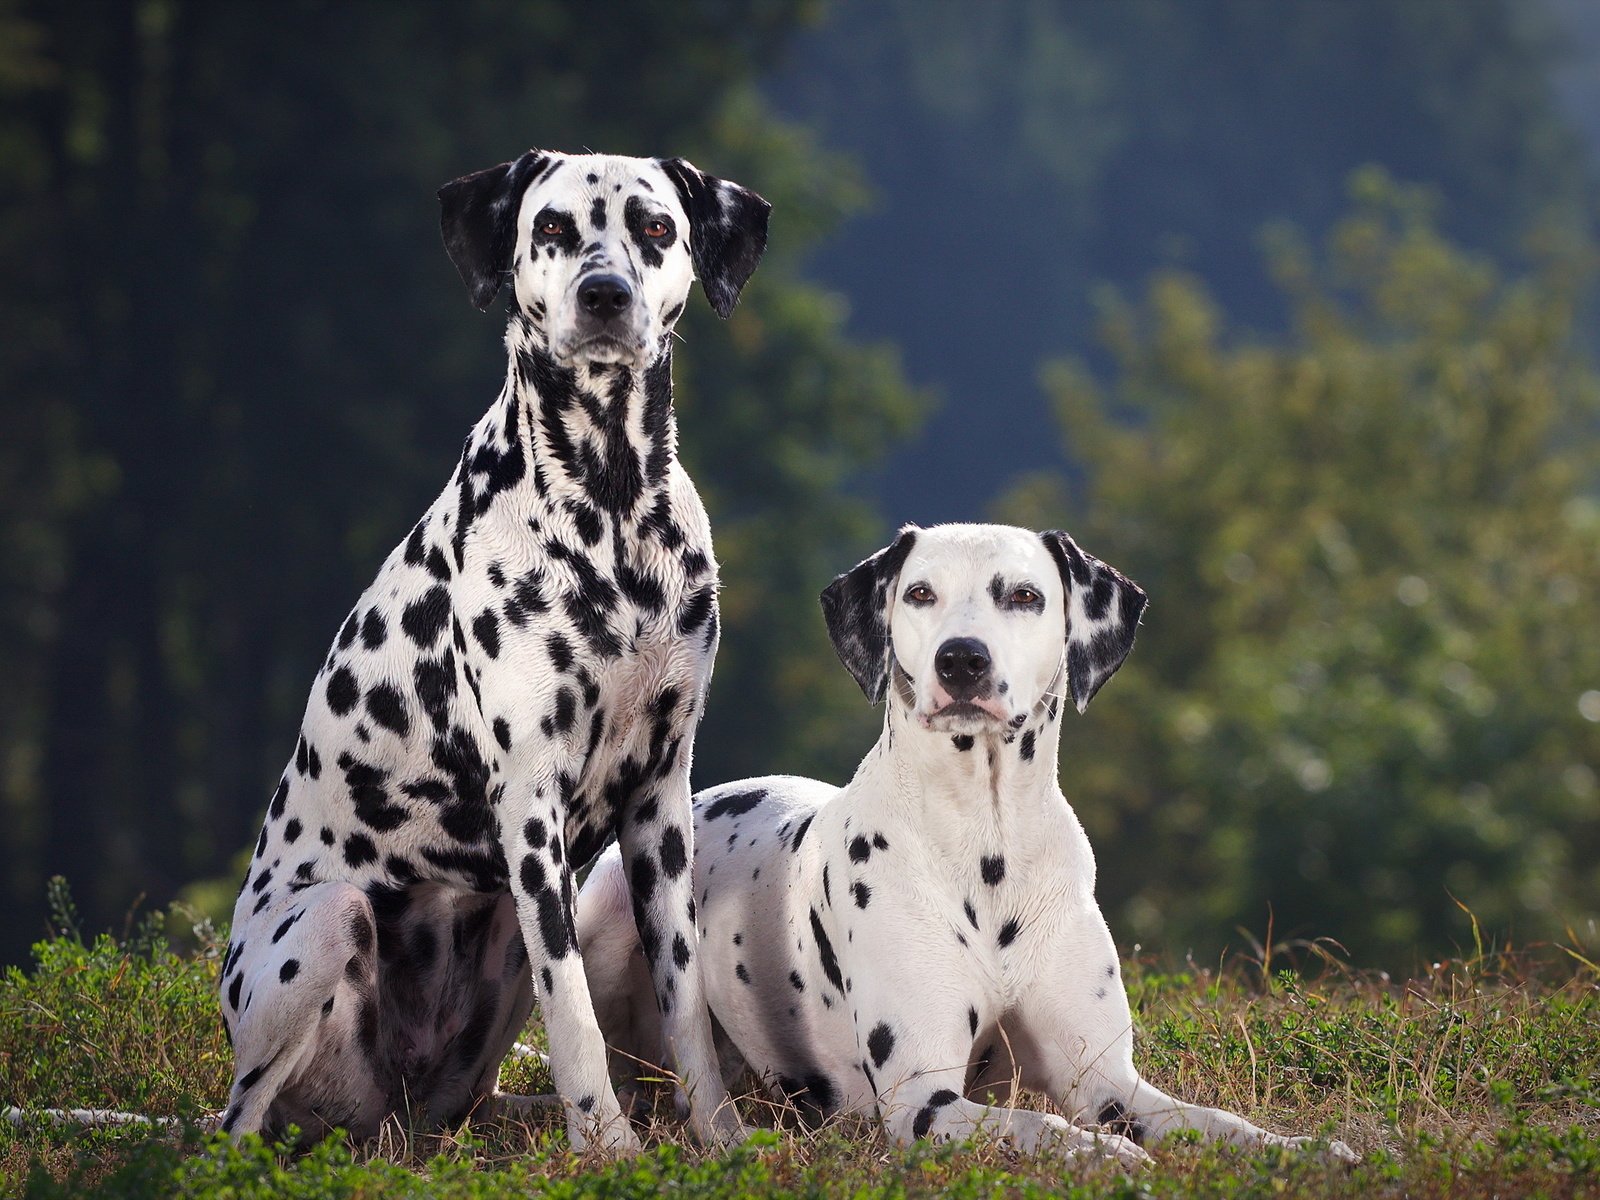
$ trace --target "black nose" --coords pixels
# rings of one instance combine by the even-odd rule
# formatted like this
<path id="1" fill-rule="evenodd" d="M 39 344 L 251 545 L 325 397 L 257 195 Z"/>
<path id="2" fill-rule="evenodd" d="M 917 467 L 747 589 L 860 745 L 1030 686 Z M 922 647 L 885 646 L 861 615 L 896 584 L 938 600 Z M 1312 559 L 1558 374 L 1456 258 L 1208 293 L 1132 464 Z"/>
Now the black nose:
<path id="1" fill-rule="evenodd" d="M 983 642 L 973 638 L 953 638 L 940 645 L 935 657 L 935 666 L 938 677 L 954 700 L 968 699 L 987 692 L 991 662 L 990 654 Z"/>
<path id="2" fill-rule="evenodd" d="M 628 309 L 633 299 L 633 291 L 626 280 L 616 275 L 596 275 L 586 279 L 579 285 L 578 296 L 580 305 L 586 313 L 604 319 L 616 317 Z"/>

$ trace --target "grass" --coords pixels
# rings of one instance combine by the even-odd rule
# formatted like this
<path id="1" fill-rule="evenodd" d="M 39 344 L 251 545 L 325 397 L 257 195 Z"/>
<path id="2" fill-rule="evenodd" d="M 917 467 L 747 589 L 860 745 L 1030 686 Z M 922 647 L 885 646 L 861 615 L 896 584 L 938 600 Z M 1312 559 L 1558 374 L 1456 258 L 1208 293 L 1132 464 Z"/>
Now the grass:
<path id="1" fill-rule="evenodd" d="M 1324 960 L 1313 977 L 1240 958 L 1219 969 L 1162 970 L 1149 961 L 1130 962 L 1125 973 L 1140 1030 L 1138 1061 L 1147 1078 L 1178 1096 L 1233 1109 L 1272 1129 L 1339 1136 L 1365 1156 L 1351 1171 L 1305 1157 L 1250 1153 L 1173 1141 L 1154 1148 L 1158 1164 L 1131 1177 L 1094 1164 L 1018 1155 L 999 1142 L 897 1149 L 869 1122 L 849 1118 L 808 1134 L 786 1117 L 733 1153 L 711 1154 L 671 1144 L 672 1123 L 653 1126 L 648 1153 L 619 1163 L 571 1154 L 556 1124 L 491 1123 L 428 1136 L 391 1129 L 377 1146 L 352 1147 L 332 1139 L 297 1157 L 253 1141 L 238 1149 L 202 1136 L 193 1127 L 225 1099 L 231 1061 L 215 1006 L 215 940 L 203 937 L 198 952 L 175 953 L 152 925 L 127 939 L 78 937 L 68 917 L 63 932 L 36 947 L 32 970 L 9 969 L 0 985 L 0 1106 L 116 1108 L 191 1121 L 182 1132 L 65 1129 L 40 1121 L 0 1126 L 0 1194 L 34 1197 L 306 1197 L 695 1196 L 997 1197 L 1381 1196 L 1600 1195 L 1600 971 L 1568 951 L 1485 952 L 1435 965 L 1424 977 L 1401 984 Z M 507 1066 L 509 1090 L 548 1090 L 529 1059 Z M 753 1105 L 745 1114 L 759 1123 L 775 1123 Z"/>

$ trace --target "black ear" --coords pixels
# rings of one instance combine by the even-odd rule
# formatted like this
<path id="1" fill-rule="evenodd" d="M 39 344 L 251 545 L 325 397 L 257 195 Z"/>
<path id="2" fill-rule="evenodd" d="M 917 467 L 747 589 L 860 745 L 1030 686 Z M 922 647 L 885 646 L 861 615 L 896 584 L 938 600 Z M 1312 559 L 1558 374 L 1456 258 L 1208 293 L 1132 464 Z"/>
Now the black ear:
<path id="1" fill-rule="evenodd" d="M 510 268 L 516 240 L 516 220 L 525 187 L 549 164 L 549 156 L 531 149 L 516 160 L 470 174 L 447 183 L 437 192 L 441 205 L 441 229 L 445 247 L 478 309 L 486 310 L 498 292 L 503 279 Z"/>
<path id="2" fill-rule="evenodd" d="M 887 622 L 888 597 L 915 542 L 917 526 L 904 525 L 893 542 L 836 579 L 822 591 L 821 600 L 828 633 L 838 656 L 872 704 L 883 700 L 888 675 L 889 633 Z"/>
<path id="3" fill-rule="evenodd" d="M 689 246 L 695 272 L 714 311 L 725 320 L 732 313 L 742 289 L 758 265 L 765 248 L 771 204 L 756 193 L 731 182 L 702 173 L 684 158 L 657 160 L 676 187 L 690 225 Z"/>
<path id="4" fill-rule="evenodd" d="M 1081 714 L 1101 686 L 1116 672 L 1133 647 L 1138 622 L 1148 600 L 1142 589 L 1115 569 L 1082 551 L 1065 531 L 1053 530 L 1040 535 L 1056 562 L 1062 580 L 1067 603 L 1067 677 L 1072 699 Z"/>

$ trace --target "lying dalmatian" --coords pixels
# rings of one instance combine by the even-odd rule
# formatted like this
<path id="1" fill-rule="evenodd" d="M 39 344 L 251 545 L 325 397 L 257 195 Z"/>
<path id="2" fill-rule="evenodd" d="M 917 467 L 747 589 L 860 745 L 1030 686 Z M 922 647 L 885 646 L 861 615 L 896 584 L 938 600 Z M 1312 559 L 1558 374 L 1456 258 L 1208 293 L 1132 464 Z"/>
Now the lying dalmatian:
<path id="1" fill-rule="evenodd" d="M 441 190 L 443 241 L 479 309 L 486 309 L 505 282 L 512 288 L 505 386 L 471 433 L 450 482 L 350 612 L 315 681 L 293 758 L 274 794 L 237 904 L 220 983 L 224 1020 L 235 1050 L 236 1075 L 221 1127 L 237 1135 L 295 1125 L 313 1136 L 337 1125 L 365 1138 L 393 1113 L 425 1127 L 455 1122 L 496 1095 L 498 1069 L 538 998 L 549 1037 L 551 1065 L 573 1145 L 625 1150 L 639 1145 L 614 1095 L 573 925 L 574 873 L 616 838 L 630 872 L 662 1041 L 651 1053 L 675 1064 L 699 1136 L 722 1141 L 743 1131 L 719 1080 L 699 963 L 691 878 L 690 758 L 718 639 L 717 576 L 705 510 L 676 456 L 669 339 L 696 275 L 717 314 L 727 318 L 765 248 L 769 204 L 751 191 L 704 174 L 685 161 L 529 152 L 514 161 L 453 181 Z"/>
<path id="2" fill-rule="evenodd" d="M 708 997 L 735 1074 L 744 1064 L 809 1115 L 877 1111 L 894 1140 L 967 1137 L 982 1128 L 1030 1151 L 1043 1146 L 1143 1162 L 1141 1142 L 1181 1128 L 1244 1145 L 1302 1146 L 1309 1140 L 1268 1134 L 1235 1114 L 1176 1101 L 1141 1079 L 1132 1062 L 1132 1021 L 1111 936 L 1094 898 L 1095 866 L 1089 842 L 1057 783 L 1058 718 L 1064 694 L 1080 712 L 1129 654 L 1146 597 L 1132 581 L 1081 551 L 1066 534 L 979 525 L 904 528 L 893 543 L 829 585 L 821 600 L 837 653 L 872 702 L 889 700 L 883 734 L 844 789 L 790 776 L 756 779 L 714 788 L 695 797 L 695 878 Z M 578 898 L 578 931 L 601 1024 L 623 1076 L 659 1039 L 650 978 L 632 923 L 628 878 L 617 855 L 602 857 Z M 1046 1093 L 1067 1117 L 989 1104 L 984 1097 L 1009 1098 L 1016 1084 Z M 1330 1156 L 1354 1159 L 1340 1142 Z"/>

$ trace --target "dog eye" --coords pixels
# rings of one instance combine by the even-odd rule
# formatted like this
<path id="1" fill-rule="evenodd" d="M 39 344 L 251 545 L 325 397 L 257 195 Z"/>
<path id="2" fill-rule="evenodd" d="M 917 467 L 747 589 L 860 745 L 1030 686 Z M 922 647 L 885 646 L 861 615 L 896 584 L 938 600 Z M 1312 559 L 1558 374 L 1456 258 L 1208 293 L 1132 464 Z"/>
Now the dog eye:
<path id="1" fill-rule="evenodd" d="M 932 604 L 936 598 L 931 588 L 925 584 L 917 583 L 908 588 L 904 596 L 905 601 L 914 605 L 923 605 Z"/>
<path id="2" fill-rule="evenodd" d="M 548 220 L 539 225 L 539 232 L 546 236 L 557 236 L 562 233 L 564 226 L 562 222 L 558 220 Z"/>
<path id="3" fill-rule="evenodd" d="M 1029 607 L 1042 603 L 1042 596 L 1035 590 L 1025 586 L 1021 586 L 1014 589 L 1009 598 L 1011 604 L 1020 606 Z"/>
<path id="4" fill-rule="evenodd" d="M 655 219 L 646 223 L 643 228 L 643 232 L 650 238 L 657 239 L 667 236 L 670 231 L 670 227 L 665 220 Z"/>

